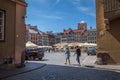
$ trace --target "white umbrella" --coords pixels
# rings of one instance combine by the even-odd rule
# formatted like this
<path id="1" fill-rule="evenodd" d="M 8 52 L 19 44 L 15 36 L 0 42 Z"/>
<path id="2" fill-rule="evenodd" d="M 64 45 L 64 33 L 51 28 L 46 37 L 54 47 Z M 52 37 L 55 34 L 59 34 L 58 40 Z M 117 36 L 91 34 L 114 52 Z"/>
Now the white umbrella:
<path id="1" fill-rule="evenodd" d="M 83 46 L 86 47 L 96 47 L 98 45 L 94 43 L 84 43 Z"/>
<path id="2" fill-rule="evenodd" d="M 73 43 L 69 43 L 68 46 L 74 46 L 72 47 L 79 46 L 79 42 L 71 42 Z"/>
<path id="3" fill-rule="evenodd" d="M 88 43 L 84 43 L 83 46 L 85 47 L 89 47 L 91 45 Z"/>
<path id="4" fill-rule="evenodd" d="M 64 47 L 68 45 L 68 43 L 58 43 L 53 46 L 60 47 Z"/>
<path id="5" fill-rule="evenodd" d="M 85 43 L 79 43 L 78 46 L 82 47 L 84 44 Z"/>
<path id="6" fill-rule="evenodd" d="M 90 46 L 95 47 L 98 45 L 94 43 L 90 43 Z"/>
<path id="7" fill-rule="evenodd" d="M 38 46 L 38 48 L 43 48 L 43 46 Z"/>
<path id="8" fill-rule="evenodd" d="M 37 48 L 39 46 L 35 44 L 30 41 L 29 40 L 26 44 L 26 48 Z"/>
<path id="9" fill-rule="evenodd" d="M 56 43 L 58 44 L 56 44 L 52 45 L 57 47 L 60 46 L 60 43 Z"/>

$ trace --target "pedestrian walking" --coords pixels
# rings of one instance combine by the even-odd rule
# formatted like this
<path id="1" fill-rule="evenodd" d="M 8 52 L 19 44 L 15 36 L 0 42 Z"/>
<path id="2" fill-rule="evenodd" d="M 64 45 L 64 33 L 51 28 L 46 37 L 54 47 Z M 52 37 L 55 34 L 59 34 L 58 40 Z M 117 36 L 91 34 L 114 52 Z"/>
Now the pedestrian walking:
<path id="1" fill-rule="evenodd" d="M 74 55 L 76 55 L 76 60 L 79 65 L 81 65 L 80 62 L 81 50 L 77 45 Z"/>
<path id="2" fill-rule="evenodd" d="M 69 48 L 66 48 L 65 55 L 66 55 L 66 59 L 65 64 L 67 64 L 67 61 L 70 66 L 70 53 Z"/>
<path id="3" fill-rule="evenodd" d="M 48 50 L 49 54 L 51 51 L 50 47 Z"/>

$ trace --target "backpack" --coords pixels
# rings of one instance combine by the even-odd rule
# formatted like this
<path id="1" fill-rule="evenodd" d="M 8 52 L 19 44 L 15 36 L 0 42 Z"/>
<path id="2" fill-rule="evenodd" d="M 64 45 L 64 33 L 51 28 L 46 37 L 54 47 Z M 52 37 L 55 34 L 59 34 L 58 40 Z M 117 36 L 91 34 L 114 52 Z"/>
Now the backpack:
<path id="1" fill-rule="evenodd" d="M 76 51 L 77 55 L 80 56 L 81 54 L 81 50 L 78 48 Z"/>

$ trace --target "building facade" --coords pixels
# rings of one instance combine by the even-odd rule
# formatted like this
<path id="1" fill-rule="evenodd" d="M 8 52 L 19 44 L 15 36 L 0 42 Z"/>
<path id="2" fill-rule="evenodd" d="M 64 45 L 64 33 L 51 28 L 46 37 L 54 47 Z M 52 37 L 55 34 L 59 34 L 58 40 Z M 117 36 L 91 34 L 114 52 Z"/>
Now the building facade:
<path id="1" fill-rule="evenodd" d="M 60 43 L 61 43 L 62 39 L 61 41 L 63 33 L 58 33 L 54 34 L 55 36 L 55 44 Z"/>
<path id="2" fill-rule="evenodd" d="M 51 32 L 46 32 L 46 33 L 41 31 L 36 27 L 38 26 L 33 26 L 29 24 L 27 25 L 26 26 L 26 41 L 31 41 L 31 42 L 40 46 L 53 46 L 55 43 L 55 38 L 54 34 L 50 31 Z"/>
<path id="3" fill-rule="evenodd" d="M 48 40 L 48 35 L 47 34 L 43 32 L 42 37 L 42 46 L 48 46 L 49 44 L 48 42 L 49 38 Z"/>
<path id="4" fill-rule="evenodd" d="M 1 66 L 0 66 L 1 68 L 3 64 L 5 69 L 6 67 L 4 66 L 13 65 L 21 65 L 21 60 L 22 52 L 24 51 L 25 47 L 26 38 L 25 34 L 26 35 L 25 23 L 26 9 L 26 5 L 27 7 L 25 0 L 0 0 L 0 51 L 1 49 L 0 54 L 0 62 Z"/>
<path id="5" fill-rule="evenodd" d="M 66 30 L 65 29 L 63 33 L 65 34 L 62 36 L 62 42 L 68 42 L 66 43 L 77 42 L 83 43 L 87 42 L 87 24 L 85 23 L 78 23 L 78 28 L 73 30 L 73 29 L 70 28 Z"/>
<path id="6" fill-rule="evenodd" d="M 33 26 L 29 24 L 30 25 L 26 25 L 26 32 L 27 32 L 26 36 L 27 40 L 32 42 L 33 43 L 38 45 L 40 40 L 39 41 L 40 37 L 39 31 L 37 27 L 38 26 Z"/>
<path id="7" fill-rule="evenodd" d="M 107 63 L 112 64 L 120 64 L 120 57 L 119 59 L 120 55 L 120 30 L 119 32 L 120 28 L 120 0 L 96 0 L 96 15 L 97 19 L 96 17 L 97 21 L 97 37 L 98 51 L 102 53 L 103 51 L 103 53 L 107 53 L 109 56 L 110 57 L 107 61 Z"/>
<path id="8" fill-rule="evenodd" d="M 97 42 L 96 39 L 97 41 L 96 36 L 96 29 L 92 29 L 92 27 L 89 28 L 91 29 L 87 29 L 87 42 L 90 43 L 96 43 Z"/>
<path id="9" fill-rule="evenodd" d="M 87 23 L 83 22 L 79 23 L 78 24 L 78 30 L 86 30 L 87 28 Z"/>
<path id="10" fill-rule="evenodd" d="M 53 46 L 55 43 L 55 36 L 53 32 L 51 31 L 50 31 L 46 32 L 46 33 L 48 37 L 48 46 Z"/>
<path id="11" fill-rule="evenodd" d="M 43 33 L 44 32 L 40 31 L 38 33 L 38 45 L 41 46 L 42 46 L 42 37 Z"/>

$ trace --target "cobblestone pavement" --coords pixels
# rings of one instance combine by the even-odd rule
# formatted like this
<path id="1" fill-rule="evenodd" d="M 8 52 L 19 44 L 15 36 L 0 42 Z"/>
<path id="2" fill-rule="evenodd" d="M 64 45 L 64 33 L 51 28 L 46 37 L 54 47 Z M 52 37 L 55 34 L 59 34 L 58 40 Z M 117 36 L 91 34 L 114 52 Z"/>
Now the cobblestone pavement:
<path id="1" fill-rule="evenodd" d="M 58 65 L 64 65 L 65 61 L 65 54 L 62 52 L 58 52 L 60 53 L 47 53 L 44 58 L 42 62 L 41 63 L 51 64 Z M 73 56 L 73 52 L 71 52 L 70 58 L 71 66 L 74 65 L 72 66 L 77 65 L 76 58 L 76 56 Z M 82 62 L 85 58 L 87 55 L 86 53 L 82 53 L 81 55 L 80 62 L 81 60 L 81 64 Z"/>
<path id="2" fill-rule="evenodd" d="M 65 57 L 64 59 L 64 54 L 60 53 L 62 54 L 56 54 L 48 53 L 50 54 L 46 54 L 43 60 L 44 61 L 34 61 L 32 62 L 39 63 L 44 63 L 48 64 L 44 67 L 40 69 L 39 69 L 29 72 L 21 74 L 11 77 L 4 79 L 2 80 L 120 80 L 120 73 L 112 71 L 100 70 L 95 69 L 91 68 L 86 68 L 78 66 L 77 67 L 77 63 L 75 61 L 75 57 L 71 55 L 71 65 L 64 65 Z M 83 57 L 82 57 L 81 56 L 81 60 L 82 62 L 82 58 L 84 57 L 87 55 L 83 54 L 83 56 Z"/>

